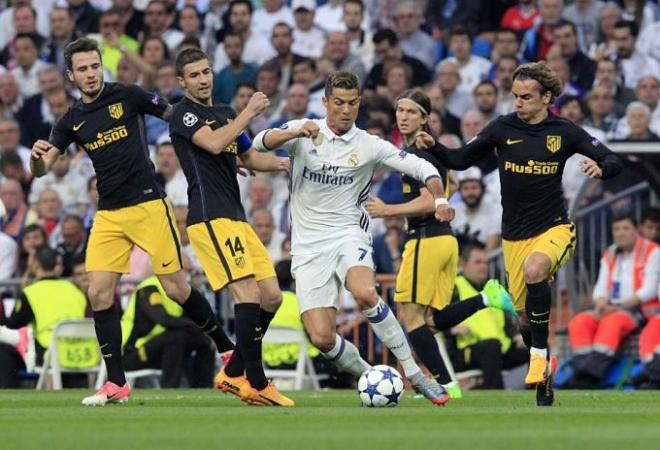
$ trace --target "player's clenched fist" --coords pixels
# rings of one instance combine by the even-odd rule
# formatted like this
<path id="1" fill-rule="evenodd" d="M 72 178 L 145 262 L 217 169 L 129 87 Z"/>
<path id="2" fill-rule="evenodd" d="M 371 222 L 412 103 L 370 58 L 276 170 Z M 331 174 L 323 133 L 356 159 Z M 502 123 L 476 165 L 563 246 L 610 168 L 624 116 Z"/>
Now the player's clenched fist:
<path id="1" fill-rule="evenodd" d="M 435 216 L 438 221 L 443 222 L 449 222 L 453 220 L 455 215 L 455 210 L 448 205 L 444 204 L 438 204 L 436 207 Z"/>
<path id="2" fill-rule="evenodd" d="M 31 158 L 36 161 L 40 159 L 49 152 L 52 147 L 50 143 L 44 140 L 37 140 L 33 145 L 31 152 Z"/>
<path id="3" fill-rule="evenodd" d="M 250 99 L 246 108 L 255 115 L 261 114 L 264 110 L 270 106 L 270 102 L 268 98 L 264 93 L 259 91 L 254 93 Z"/>
<path id="4" fill-rule="evenodd" d="M 306 121 L 298 130 L 298 135 L 301 137 L 309 137 L 315 140 L 318 135 L 320 130 L 319 126 L 315 123 L 311 121 Z"/>

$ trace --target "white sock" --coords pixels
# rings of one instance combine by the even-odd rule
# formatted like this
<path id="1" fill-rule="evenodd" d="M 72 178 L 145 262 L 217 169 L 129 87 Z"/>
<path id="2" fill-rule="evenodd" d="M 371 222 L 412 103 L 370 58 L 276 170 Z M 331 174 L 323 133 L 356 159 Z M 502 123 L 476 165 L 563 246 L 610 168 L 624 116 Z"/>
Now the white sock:
<path id="1" fill-rule="evenodd" d="M 419 367 L 413 359 L 411 350 L 405 335 L 399 323 L 394 316 L 387 304 L 379 297 L 377 305 L 364 311 L 363 312 L 370 322 L 376 335 L 392 352 L 399 361 L 404 371 L 405 376 L 409 378 L 422 370 Z"/>
<path id="2" fill-rule="evenodd" d="M 542 356 L 547 359 L 548 354 L 548 350 L 546 349 L 541 349 L 533 347 L 531 347 L 530 350 L 530 354 L 538 354 Z"/>
<path id="3" fill-rule="evenodd" d="M 336 336 L 335 346 L 327 353 L 321 353 L 324 357 L 332 362 L 341 370 L 351 374 L 356 377 L 358 377 L 365 371 L 371 367 L 367 362 L 362 359 L 357 348 L 352 343 L 337 335 Z"/>

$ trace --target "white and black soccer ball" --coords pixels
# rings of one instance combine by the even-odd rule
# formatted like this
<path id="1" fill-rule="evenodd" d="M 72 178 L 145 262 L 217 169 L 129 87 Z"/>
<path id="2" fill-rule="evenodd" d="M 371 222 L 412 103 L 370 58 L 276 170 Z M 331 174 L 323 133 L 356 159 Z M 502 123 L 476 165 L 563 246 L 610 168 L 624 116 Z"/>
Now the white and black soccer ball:
<path id="1" fill-rule="evenodd" d="M 398 405 L 404 391 L 404 385 L 402 377 L 394 368 L 384 365 L 376 365 L 362 374 L 358 382 L 358 391 L 363 406 L 372 407 L 390 407 Z"/>

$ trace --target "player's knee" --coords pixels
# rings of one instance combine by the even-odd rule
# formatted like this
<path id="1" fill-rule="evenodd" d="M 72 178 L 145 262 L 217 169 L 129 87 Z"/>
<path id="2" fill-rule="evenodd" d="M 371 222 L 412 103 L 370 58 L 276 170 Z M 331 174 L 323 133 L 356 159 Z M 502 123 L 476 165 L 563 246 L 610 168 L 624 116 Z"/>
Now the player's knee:
<path id="1" fill-rule="evenodd" d="M 525 262 L 524 267 L 523 265 L 524 279 L 526 284 L 532 284 L 539 283 L 549 278 L 548 270 L 542 262 L 534 260 L 530 260 Z"/>
<path id="2" fill-rule="evenodd" d="M 89 287 L 87 294 L 93 309 L 93 310 L 97 311 L 104 310 L 109 308 L 113 305 L 114 301 L 114 293 L 111 287 L 92 283 Z"/>
<path id="3" fill-rule="evenodd" d="M 378 294 L 374 286 L 359 286 L 361 287 L 354 288 L 351 292 L 356 302 L 361 309 L 365 309 L 374 307 L 378 301 Z"/>
<path id="4" fill-rule="evenodd" d="M 190 289 L 186 283 L 181 283 L 171 279 L 165 278 L 160 280 L 164 290 L 167 296 L 172 299 L 179 303 L 183 303 L 187 299 L 190 294 Z"/>
<path id="5" fill-rule="evenodd" d="M 262 294 L 261 303 L 261 307 L 267 311 L 276 312 L 279 308 L 282 303 L 282 296 L 281 291 L 278 290 L 273 292 L 267 292 Z"/>

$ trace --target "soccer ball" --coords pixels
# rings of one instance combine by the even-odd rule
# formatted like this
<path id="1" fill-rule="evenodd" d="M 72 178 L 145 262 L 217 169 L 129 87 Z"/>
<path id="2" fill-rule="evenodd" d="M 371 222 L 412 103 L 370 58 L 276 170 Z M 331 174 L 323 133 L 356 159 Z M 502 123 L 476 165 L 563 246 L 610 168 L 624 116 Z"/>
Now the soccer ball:
<path id="1" fill-rule="evenodd" d="M 384 365 L 376 365 L 364 372 L 361 376 L 358 382 L 358 391 L 363 406 L 372 407 L 389 407 L 397 405 L 404 391 L 404 384 L 401 376 L 394 368 Z"/>

